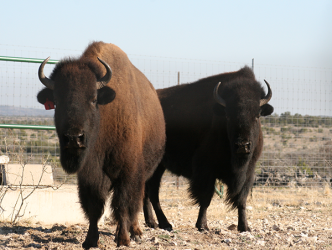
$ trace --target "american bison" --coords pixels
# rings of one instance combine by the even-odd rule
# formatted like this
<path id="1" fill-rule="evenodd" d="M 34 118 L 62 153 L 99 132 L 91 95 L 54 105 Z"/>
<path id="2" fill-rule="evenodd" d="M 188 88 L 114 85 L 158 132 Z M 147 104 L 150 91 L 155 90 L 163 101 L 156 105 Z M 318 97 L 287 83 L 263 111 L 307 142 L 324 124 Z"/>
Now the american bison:
<path id="1" fill-rule="evenodd" d="M 43 70 L 48 58 L 39 67 L 39 79 L 46 87 L 38 93 L 37 99 L 41 103 L 48 101 L 55 101 L 55 111 L 54 120 L 60 144 L 60 159 L 63 169 L 68 173 L 77 173 L 79 196 L 82 207 L 89 221 L 89 229 L 83 245 L 84 248 L 96 247 L 99 238 L 97 223 L 103 212 L 105 201 L 109 194 L 113 191 L 113 198 L 111 204 L 114 219 L 117 223 L 116 240 L 118 246 L 131 244 L 128 232 L 135 238 L 142 234 L 138 224 L 137 216 L 143 202 L 145 181 L 151 176 L 161 160 L 164 153 L 165 141 L 165 123 L 161 105 L 154 88 L 145 76 L 132 64 L 127 56 L 121 49 L 114 45 L 101 42 L 94 42 L 88 46 L 84 53 L 77 59 L 66 59 L 59 62 L 55 67 L 49 78 L 45 77 Z"/>
<path id="2" fill-rule="evenodd" d="M 255 80 L 254 74 L 250 68 L 245 67 L 238 71 L 211 76 L 192 83 L 161 89 L 157 91 L 164 113 L 166 125 L 166 147 L 163 159 L 156 171 L 146 185 L 147 194 L 144 201 L 144 212 L 146 224 L 151 227 L 156 227 L 149 198 L 156 213 L 160 228 L 172 230 L 171 226 L 161 209 L 158 196 L 161 178 L 166 169 L 179 176 L 183 176 L 189 179 L 190 184 L 189 189 L 190 194 L 195 204 L 199 204 L 200 208 L 196 226 L 200 230 L 208 230 L 206 212 L 214 193 L 214 186 L 217 178 L 227 185 L 227 192 L 226 199 L 231 208 L 238 208 L 238 231 L 250 231 L 246 217 L 246 202 L 249 191 L 253 185 L 255 165 L 262 151 L 263 139 L 259 117 L 270 115 L 273 111 L 273 107 L 268 103 L 272 96 L 272 92 L 267 81 L 268 92 L 266 96 L 260 83 Z"/>

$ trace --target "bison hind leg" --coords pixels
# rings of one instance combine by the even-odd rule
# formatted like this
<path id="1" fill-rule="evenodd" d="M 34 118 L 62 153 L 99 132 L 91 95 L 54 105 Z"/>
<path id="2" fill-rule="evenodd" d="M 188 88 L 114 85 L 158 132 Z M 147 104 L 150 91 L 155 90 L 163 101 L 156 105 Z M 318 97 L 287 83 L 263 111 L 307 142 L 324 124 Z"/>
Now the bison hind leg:
<path id="1" fill-rule="evenodd" d="M 154 209 L 157 219 L 159 223 L 159 228 L 169 231 L 172 231 L 172 225 L 168 221 L 161 207 L 159 199 L 159 195 L 160 183 L 163 175 L 166 169 L 164 164 L 165 163 L 161 162 L 152 176 L 145 184 L 145 194 L 143 206 L 145 221 L 146 225 L 151 228 L 157 228 L 158 225 L 154 219 L 153 210 Z"/>
<path id="2" fill-rule="evenodd" d="M 200 231 L 204 231 L 209 230 L 208 226 L 207 225 L 207 209 L 209 206 L 214 193 L 214 187 L 216 178 L 214 176 L 207 174 L 207 175 L 201 172 L 200 173 L 193 176 L 190 180 L 189 192 L 194 204 L 199 204 L 200 208 L 199 213 L 195 227 Z"/>
<path id="3" fill-rule="evenodd" d="M 145 191 L 145 195 L 143 201 L 143 209 L 145 221 L 146 226 L 152 228 L 157 228 L 158 226 L 158 225 L 154 219 L 152 205 L 149 196 L 148 188 L 149 188 L 148 184 L 146 183 Z"/>

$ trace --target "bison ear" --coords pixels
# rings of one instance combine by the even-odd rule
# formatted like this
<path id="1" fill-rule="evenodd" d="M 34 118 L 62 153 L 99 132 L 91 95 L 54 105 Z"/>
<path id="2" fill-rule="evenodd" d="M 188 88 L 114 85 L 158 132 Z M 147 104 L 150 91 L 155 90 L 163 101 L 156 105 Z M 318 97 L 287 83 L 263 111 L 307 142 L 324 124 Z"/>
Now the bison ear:
<path id="1" fill-rule="evenodd" d="M 225 112 L 225 108 L 219 104 L 215 104 L 213 107 L 213 111 L 215 115 L 220 116 L 226 116 Z"/>
<path id="2" fill-rule="evenodd" d="M 268 104 L 264 104 L 264 105 L 260 107 L 261 109 L 260 115 L 263 116 L 267 116 L 272 114 L 274 110 L 273 106 L 272 106 Z"/>
<path id="3" fill-rule="evenodd" d="M 116 93 L 115 91 L 107 86 L 106 86 L 99 89 L 98 90 L 97 102 L 99 105 L 103 105 L 107 104 L 111 102 L 115 99 Z"/>
<path id="4" fill-rule="evenodd" d="M 55 102 L 54 101 L 53 92 L 54 91 L 48 88 L 46 88 L 42 89 L 37 95 L 37 98 L 38 102 L 44 105 L 46 102 L 47 101 Z"/>

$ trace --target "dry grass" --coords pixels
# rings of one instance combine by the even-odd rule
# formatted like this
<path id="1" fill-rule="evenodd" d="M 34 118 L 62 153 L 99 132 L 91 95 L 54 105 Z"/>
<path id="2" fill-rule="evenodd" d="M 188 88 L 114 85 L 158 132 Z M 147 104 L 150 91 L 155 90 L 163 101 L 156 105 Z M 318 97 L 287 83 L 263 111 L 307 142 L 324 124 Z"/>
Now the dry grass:
<path id="1" fill-rule="evenodd" d="M 330 211 L 329 206 L 332 211 L 332 198 L 330 186 L 327 184 L 323 187 L 306 187 L 286 188 L 264 187 L 254 187 L 251 194 L 249 195 L 247 205 L 249 207 L 248 212 L 250 217 L 255 220 L 265 215 L 275 208 L 288 208 L 286 207 L 298 208 L 305 206 L 316 210 L 317 206 L 327 211 Z M 170 222 L 175 224 L 179 223 L 179 219 L 173 217 L 181 216 L 180 221 L 190 221 L 194 227 L 197 217 L 199 207 L 192 204 L 187 191 L 188 186 L 182 178 L 182 184 L 177 188 L 174 181 L 164 181 L 160 191 L 160 200 L 163 209 Z M 235 217 L 236 219 L 231 222 L 237 225 L 237 211 L 229 210 L 229 207 L 225 205 L 224 200 L 215 194 L 208 210 L 208 218 L 209 224 L 214 223 L 214 221 L 223 220 Z M 227 188 L 226 186 L 224 191 L 225 193 Z"/>
<path id="2" fill-rule="evenodd" d="M 187 184 L 180 178 L 181 185 L 177 189 L 175 178 L 165 176 L 160 192 L 161 204 L 166 215 L 175 228 L 172 232 L 156 229 L 145 228 L 143 214 L 139 215 L 140 225 L 143 230 L 143 236 L 140 243 L 132 241 L 129 249 L 245 249 L 332 249 L 332 196 L 329 186 L 318 188 L 254 188 L 248 202 L 248 219 L 251 232 L 240 233 L 230 228 L 237 224 L 237 211 L 229 211 L 221 199 L 215 195 L 208 210 L 208 224 L 211 231 L 199 232 L 194 228 L 198 212 L 198 206 L 192 206 L 187 191 Z M 41 224 L 37 225 L 22 224 L 14 225 L 0 223 L 0 249 L 52 249 L 56 250 L 65 249 L 80 249 L 87 232 L 87 225 L 55 225 L 51 227 L 45 227 Z M 115 225 L 110 222 L 100 226 L 100 249 L 116 249 L 114 241 Z M 123 246 L 119 249 L 128 249 Z"/>

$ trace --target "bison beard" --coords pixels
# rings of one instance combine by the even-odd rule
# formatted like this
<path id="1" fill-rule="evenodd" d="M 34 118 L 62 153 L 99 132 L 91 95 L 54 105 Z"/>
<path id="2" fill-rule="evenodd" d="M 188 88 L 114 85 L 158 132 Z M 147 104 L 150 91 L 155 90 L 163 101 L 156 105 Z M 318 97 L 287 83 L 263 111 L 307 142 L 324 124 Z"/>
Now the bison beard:
<path id="1" fill-rule="evenodd" d="M 159 227 L 168 230 L 172 230 L 172 226 L 168 221 L 161 208 L 158 196 L 161 178 L 166 169 L 179 176 L 183 176 L 189 179 L 189 192 L 194 204 L 198 204 L 200 208 L 196 225 L 199 230 L 208 230 L 206 212 L 214 193 L 214 186 L 217 178 L 227 185 L 226 201 L 232 209 L 238 208 L 238 231 L 250 231 L 246 217 L 246 202 L 248 194 L 253 184 L 255 165 L 262 151 L 263 140 L 259 116 L 270 115 L 273 111 L 273 107 L 267 104 L 273 94 L 267 82 L 268 92 L 266 96 L 261 84 L 257 82 L 251 69 L 246 67 L 238 71 L 212 76 L 193 83 L 157 90 L 163 108 L 166 124 L 166 147 L 163 159 L 152 177 L 146 184 L 146 195 L 144 201 L 144 212 L 146 224 L 151 227 L 157 227 L 158 224 L 154 221 L 151 202 L 155 211 L 159 223 Z"/>
<path id="2" fill-rule="evenodd" d="M 165 123 L 161 106 L 155 90 L 152 85 L 142 73 L 132 65 L 125 53 L 115 45 L 101 42 L 95 42 L 88 47 L 80 58 L 63 60 L 57 64 L 49 78 L 45 77 L 43 69 L 48 59 L 43 62 L 39 70 L 39 78 L 46 87 L 38 93 L 37 99 L 42 104 L 47 100 L 52 100 L 56 104 L 54 120 L 60 143 L 60 157 L 62 166 L 67 173 L 77 173 L 80 203 L 89 221 L 89 229 L 83 245 L 86 249 L 97 246 L 99 237 L 97 224 L 103 212 L 106 199 L 113 191 L 113 198 L 111 204 L 114 219 L 117 223 L 116 240 L 118 246 L 128 246 L 130 242 L 129 231 L 133 239 L 142 236 L 137 217 L 142 204 L 145 182 L 152 174 L 161 160 L 164 152 L 165 140 Z"/>

